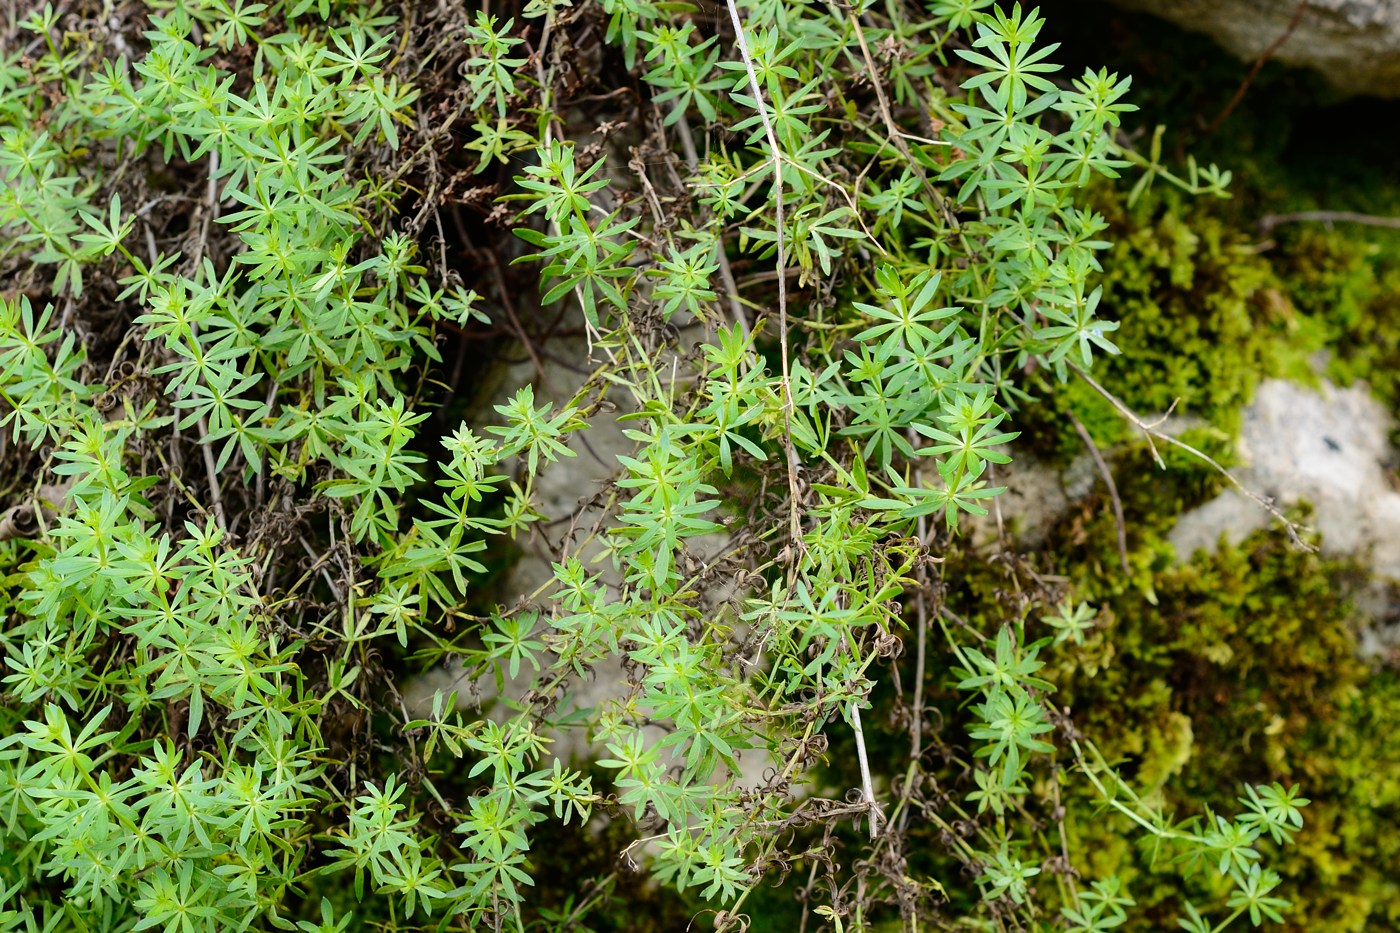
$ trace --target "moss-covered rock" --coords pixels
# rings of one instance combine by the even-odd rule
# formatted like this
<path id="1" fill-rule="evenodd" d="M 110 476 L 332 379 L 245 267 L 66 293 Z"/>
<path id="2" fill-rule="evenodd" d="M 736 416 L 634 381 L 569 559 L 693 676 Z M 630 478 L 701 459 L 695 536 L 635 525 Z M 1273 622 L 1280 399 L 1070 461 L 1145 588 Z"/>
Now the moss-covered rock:
<path id="1" fill-rule="evenodd" d="M 1274 265 L 1298 313 L 1318 326 L 1320 342 L 1329 349 L 1328 375 L 1342 385 L 1361 380 L 1391 409 L 1400 409 L 1400 234 L 1355 227 L 1345 228 L 1308 224 L 1281 231 Z"/>
<path id="2" fill-rule="evenodd" d="M 1348 595 L 1363 578 L 1359 566 L 1296 549 L 1274 530 L 1180 564 L 1171 561 L 1159 535 L 1162 521 L 1145 489 L 1171 489 L 1173 482 L 1145 474 L 1143 458 L 1131 458 L 1119 469 L 1129 527 L 1137 530 L 1131 574 L 1116 573 L 1116 523 L 1101 498 L 1084 502 L 1083 515 L 1065 520 L 1039 570 L 1065 578 L 1074 595 L 1099 607 L 1099 626 L 1083 645 L 1054 650 L 1050 678 L 1059 686 L 1053 702 L 1073 709 L 1076 726 L 1094 739 L 1140 791 L 1179 815 L 1236 811 L 1244 783 L 1299 783 L 1312 801 L 1299 843 L 1282 860 L 1287 896 L 1296 901 L 1287 929 L 1360 931 L 1394 927 L 1400 907 L 1400 847 L 1391 828 L 1400 814 L 1400 752 L 1386 738 L 1400 713 L 1400 679 L 1393 670 L 1374 670 L 1357 656 L 1357 617 Z M 1199 883 L 1165 859 L 1123 844 L 1124 821 L 1099 816 L 1095 801 L 1086 795 L 1070 804 L 1071 851 L 1080 870 L 1095 876 L 1117 871 L 1147 911 L 1131 929 L 1165 929 L 1180 895 Z M 1190 497 L 1201 479 L 1187 470 L 1186 489 L 1160 498 L 1168 503 Z"/>
<path id="3" fill-rule="evenodd" d="M 1102 313 L 1121 323 L 1113 336 L 1123 355 L 1104 359 L 1096 369 L 1099 380 L 1132 409 L 1146 416 L 1171 410 L 1233 434 L 1238 428 L 1238 412 L 1248 401 L 1259 378 L 1281 371 L 1280 346 L 1288 341 L 1298 322 L 1270 262 L 1258 252 L 1248 234 L 1226 222 L 1217 206 L 1163 188 L 1130 208 L 1121 197 L 1103 196 L 1099 205 L 1114 233 L 1115 245 L 1104 260 Z M 1061 385 L 1044 384 L 1052 403 L 1039 410 L 1027 428 L 1041 452 L 1059 460 L 1083 448 L 1065 413 L 1072 411 L 1101 446 L 1130 440 L 1134 429 L 1089 384 L 1073 379 Z"/>

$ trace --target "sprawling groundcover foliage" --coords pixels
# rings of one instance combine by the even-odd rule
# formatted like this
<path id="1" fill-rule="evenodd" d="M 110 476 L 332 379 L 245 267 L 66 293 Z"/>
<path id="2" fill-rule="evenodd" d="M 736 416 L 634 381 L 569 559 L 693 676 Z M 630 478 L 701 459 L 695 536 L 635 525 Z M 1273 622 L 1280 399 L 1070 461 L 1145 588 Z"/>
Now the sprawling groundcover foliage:
<path id="1" fill-rule="evenodd" d="M 1131 923 L 1209 931 L 1279 920 L 1288 905 L 1272 863 L 1303 823 L 1304 792 L 1269 780 L 1220 789 L 1225 807 L 1180 813 L 1113 764 L 1058 700 L 1046 661 L 1101 638 L 1099 616 L 1053 580 L 997 593 L 998 613 L 965 616 L 948 596 L 947 560 L 995 569 L 957 544 L 993 501 L 1019 423 L 1057 383 L 1095 387 L 1095 360 L 1118 351 L 1097 278 L 1110 235 L 1084 190 L 1128 175 L 1121 197 L 1136 201 L 1152 184 L 1223 197 L 1229 173 L 1189 163 L 1175 174 L 1121 136 L 1130 80 L 1104 70 L 1062 73 L 1035 9 L 987 0 L 834 4 L 762 0 L 725 5 L 620 0 L 382 6 L 335 0 L 153 0 L 24 7 L 0 23 L 0 447 L 0 650 L 0 930 L 550 930 L 773 926 L 1108 931 Z M 587 362 L 563 405 L 520 386 L 483 426 L 461 404 L 492 353 L 518 350 L 540 368 L 556 331 L 586 344 Z M 546 512 L 539 477 L 568 468 L 590 423 L 620 417 L 631 445 L 605 487 L 579 491 L 603 519 Z M 1081 845 L 1105 827 L 1180 881 L 1144 915 L 1124 876 L 1094 870 Z M 514 540 L 559 522 L 569 527 L 548 583 L 518 599 L 492 588 Z M 446 660 L 492 700 L 489 715 L 444 695 L 416 713 L 399 696 L 407 675 Z M 603 701 L 576 699 L 600 669 L 619 683 Z M 562 734 L 593 754 L 564 757 Z"/>

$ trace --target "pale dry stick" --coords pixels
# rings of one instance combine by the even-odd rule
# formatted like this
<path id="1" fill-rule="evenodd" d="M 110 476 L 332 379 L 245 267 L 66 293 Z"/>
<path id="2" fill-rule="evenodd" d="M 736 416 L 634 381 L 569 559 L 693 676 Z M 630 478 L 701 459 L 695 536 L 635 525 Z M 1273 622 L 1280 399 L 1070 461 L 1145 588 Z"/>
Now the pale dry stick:
<path id="1" fill-rule="evenodd" d="M 846 202 L 862 231 L 874 247 L 887 256 L 889 252 L 877 241 L 862 219 L 857 202 L 851 193 L 841 184 L 814 171 L 794 161 L 788 161 L 786 164 L 800 173 L 810 177 L 819 183 L 835 189 Z M 765 163 L 754 167 L 737 176 L 733 181 L 739 181 L 763 171 Z M 762 182 L 759 178 L 737 201 L 745 203 Z M 697 184 L 697 187 L 719 187 L 719 183 Z"/>
<path id="2" fill-rule="evenodd" d="M 882 815 L 874 795 L 873 784 L 863 732 L 858 701 L 851 701 L 851 721 L 856 743 L 857 754 L 862 783 L 862 797 L 869 810 L 869 830 L 870 838 L 873 842 L 878 836 Z"/>
<path id="3" fill-rule="evenodd" d="M 264 506 L 266 495 L 266 477 L 267 471 L 260 469 L 256 472 L 255 489 L 255 500 L 260 510 Z M 265 407 L 269 412 L 273 410 L 273 406 L 279 386 L 275 380 L 269 380 L 269 386 L 265 401 Z"/>
<path id="4" fill-rule="evenodd" d="M 737 286 L 722 241 L 717 246 L 716 252 L 719 270 L 733 318 L 738 322 L 745 340 L 750 337 L 751 330 L 748 317 L 739 298 Z M 682 114 L 678 121 L 678 134 L 688 167 L 692 174 L 698 170 L 698 156 L 692 131 L 679 105 L 673 102 L 673 110 L 681 110 Z"/>
<path id="5" fill-rule="evenodd" d="M 757 109 L 772 156 L 774 173 L 774 194 L 776 218 L 776 262 L 780 271 L 786 268 L 785 216 L 782 173 L 784 160 L 771 123 L 763 94 L 748 47 L 743 23 L 734 0 L 726 0 L 736 37 L 736 45 L 744 64 Z M 780 274 L 778 278 L 780 356 L 783 397 L 784 440 L 787 456 L 787 476 L 790 500 L 789 517 L 789 532 L 794 547 L 801 547 L 800 499 L 797 456 L 792 437 L 792 420 L 795 410 L 790 373 L 786 277 Z"/>
<path id="6" fill-rule="evenodd" d="M 657 232 L 665 228 L 664 213 L 656 190 L 645 170 L 645 165 L 636 146 L 630 148 L 630 153 L 632 157 L 627 165 L 642 184 L 646 202 L 651 210 Z M 595 204 L 595 209 L 603 212 L 606 216 L 610 216 L 610 212 Z M 638 234 L 638 238 L 650 243 L 655 242 Z M 632 229 L 628 233 L 636 233 Z"/>
<path id="7" fill-rule="evenodd" d="M 747 342 L 751 335 L 751 327 L 748 316 L 744 308 L 726 251 L 721 240 L 717 246 L 716 253 L 721 279 L 724 285 L 732 317 L 738 322 L 743 336 Z M 679 135 L 689 168 L 693 174 L 698 168 L 698 158 L 692 132 L 683 114 L 678 122 L 681 130 Z"/>
<path id="8" fill-rule="evenodd" d="M 1001 496 L 996 496 L 991 499 L 997 530 L 997 542 L 1006 542 L 1006 531 L 1004 517 L 1001 505 Z M 998 485 L 996 469 L 996 464 L 988 463 L 986 473 L 988 486 L 994 487 Z"/>
<path id="9" fill-rule="evenodd" d="M 738 323 L 743 336 L 746 341 L 751 337 L 751 327 L 742 302 L 739 297 L 738 290 L 722 241 L 716 249 L 720 275 L 725 288 L 733 317 Z"/>
<path id="10" fill-rule="evenodd" d="M 512 327 L 515 331 L 528 354 L 534 367 L 542 389 L 548 391 L 549 383 L 546 371 L 536 350 L 525 331 L 515 311 L 501 270 L 494 252 L 488 252 L 494 280 L 499 291 L 501 307 L 506 313 Z"/>
<path id="11" fill-rule="evenodd" d="M 862 807 L 869 811 L 869 834 L 873 843 L 879 835 L 879 828 L 884 815 L 875 796 L 860 713 L 858 699 L 853 699 L 850 704 L 851 720 L 862 784 L 861 789 Z M 848 644 L 843 634 L 840 642 L 842 650 L 847 650 Z"/>
<path id="12" fill-rule="evenodd" d="M 922 714 L 924 683 L 927 660 L 927 639 L 928 617 L 926 597 L 921 586 L 916 598 L 917 639 L 916 644 L 916 667 L 914 677 L 912 722 L 911 727 L 911 765 L 901 797 L 907 800 L 911 797 L 922 754 Z M 919 516 L 917 526 L 918 538 L 921 543 L 927 539 L 927 516 Z M 901 831 L 907 821 L 909 811 L 905 808 L 901 821 Z M 921 570 L 920 583 L 925 575 Z"/>
<path id="13" fill-rule="evenodd" d="M 807 921 L 811 912 L 810 907 L 811 893 L 815 888 L 816 875 L 819 863 L 815 858 L 812 862 L 807 883 L 799 895 L 803 905 L 803 910 L 798 933 L 806 933 Z"/>
<path id="14" fill-rule="evenodd" d="M 1070 857 L 1065 821 L 1062 817 L 1056 820 L 1061 847 L 1061 855 L 1066 870 L 1063 876 L 1069 889 L 1073 906 L 1076 910 L 1080 910 L 1080 900 L 1075 881 L 1077 874 L 1073 867 Z M 1052 800 L 1052 813 L 1062 809 L 1061 801 L 1059 773 L 1058 769 L 1052 776 L 1051 784 L 1053 793 Z"/>
<path id="15" fill-rule="evenodd" d="M 209 484 L 214 517 L 221 530 L 228 530 L 221 498 L 221 493 L 212 449 L 207 445 L 202 443 L 208 432 L 206 419 L 201 417 L 198 422 L 201 446 Z M 144 230 L 150 259 L 153 268 L 157 261 L 158 251 L 151 226 L 147 223 Z M 214 189 L 213 175 L 217 168 L 217 152 L 211 152 L 211 179 L 207 191 Z M 191 333 L 197 342 L 198 334 L 197 326 L 191 322 Z M 200 240 L 201 245 L 206 234 L 202 233 Z"/>
<path id="16" fill-rule="evenodd" d="M 1070 421 L 1087 447 L 1108 490 L 1115 516 L 1117 528 L 1117 542 L 1122 570 L 1126 573 L 1130 573 L 1130 569 L 1126 538 L 1126 527 L 1122 503 L 1113 476 L 1096 444 L 1083 425 L 1072 412 L 1067 412 Z"/>
<path id="17" fill-rule="evenodd" d="M 1351 223 L 1393 229 L 1400 229 L 1400 217 L 1374 215 L 1349 211 L 1338 211 L 1318 210 L 1266 215 L 1257 222 L 1261 232 L 1267 233 L 1280 224 L 1300 222 L 1315 222 L 1332 223 L 1336 222 Z"/>
<path id="18" fill-rule="evenodd" d="M 159 253 L 152 226 L 149 222 L 144 225 L 143 231 L 148 251 L 148 257 L 152 268 L 154 268 L 158 260 Z"/>
<path id="19" fill-rule="evenodd" d="M 922 745 L 922 720 L 923 682 L 926 671 L 927 639 L 926 635 L 927 623 L 927 610 L 926 599 L 922 591 L 916 595 L 916 609 L 918 629 L 916 644 L 916 667 L 914 683 L 913 708 L 913 719 L 911 741 L 911 757 L 916 761 L 921 757 Z"/>
<path id="20" fill-rule="evenodd" d="M 734 281 L 734 271 L 729 266 L 729 255 L 724 250 L 724 241 L 715 248 L 715 257 L 720 265 L 720 279 L 724 282 L 725 296 L 729 301 L 729 312 L 739 324 L 739 332 L 743 333 L 743 339 L 749 340 L 749 315 L 743 311 L 743 304 L 739 297 L 739 288 Z M 683 111 L 677 103 L 672 101 L 671 108 L 675 111 L 682 111 L 676 125 L 680 131 L 680 147 L 686 152 L 686 167 L 694 174 L 700 167 L 700 155 L 696 150 L 696 141 Z"/>
<path id="21" fill-rule="evenodd" d="M 910 798 L 918 770 L 922 752 L 922 726 L 923 682 L 926 670 L 928 613 L 923 585 L 926 579 L 926 571 L 921 567 L 917 576 L 920 587 L 915 599 L 917 624 L 916 659 L 912 706 L 910 765 L 901 796 L 901 805 Z M 916 529 L 917 539 L 923 548 L 928 548 L 928 517 L 922 515 L 917 518 Z M 921 486 L 923 482 L 922 473 L 916 463 L 914 467 L 914 484 Z M 900 831 L 907 824 L 908 810 L 904 809 L 900 815 Z M 912 447 L 916 433 L 912 427 L 906 431 Z"/>
<path id="22" fill-rule="evenodd" d="M 693 173 L 698 170 L 698 152 L 696 148 L 693 133 L 685 116 L 683 109 L 678 102 L 672 101 L 672 112 L 681 112 L 678 118 L 679 138 L 689 170 Z"/>
<path id="23" fill-rule="evenodd" d="M 896 134 L 902 138 L 920 143 L 925 145 L 953 147 L 954 142 L 935 140 L 901 131 Z"/>
<path id="24" fill-rule="evenodd" d="M 1165 468 L 1165 463 L 1153 440 L 1160 440 L 1197 458 L 1215 470 L 1237 490 L 1282 524 L 1294 545 L 1305 552 L 1315 552 L 1315 547 L 1304 540 L 1302 534 L 1309 529 L 1287 518 L 1273 502 L 1247 488 L 1233 473 L 1207 454 L 1191 445 L 1159 429 L 1162 420 L 1149 424 L 1079 367 L 1070 364 L 1070 368 L 1115 408 L 1119 415 L 1132 424 L 1146 437 L 1154 459 L 1159 467 Z"/>
<path id="25" fill-rule="evenodd" d="M 218 477 L 218 471 L 211 446 L 205 442 L 208 436 L 207 418 L 201 416 L 197 421 L 198 435 L 198 445 L 201 449 L 215 520 L 220 530 L 227 531 L 228 527 L 222 501 L 221 489 Z M 195 346 L 196 352 L 200 352 L 199 342 L 199 327 L 192 320 L 189 325 L 191 338 Z"/>
<path id="26" fill-rule="evenodd" d="M 873 246 L 883 255 L 889 255 L 887 250 L 879 243 L 865 224 L 860 214 L 857 202 L 849 191 L 839 183 L 816 172 L 796 162 L 787 163 L 803 174 L 807 175 L 820 183 L 835 189 L 843 197 L 862 231 Z"/>

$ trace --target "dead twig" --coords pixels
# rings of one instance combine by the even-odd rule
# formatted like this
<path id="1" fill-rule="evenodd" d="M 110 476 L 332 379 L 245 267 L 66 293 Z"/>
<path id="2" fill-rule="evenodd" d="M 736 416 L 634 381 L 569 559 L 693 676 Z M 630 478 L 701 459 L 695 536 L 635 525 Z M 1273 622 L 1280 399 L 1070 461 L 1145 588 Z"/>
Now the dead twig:
<path id="1" fill-rule="evenodd" d="M 1210 124 L 1203 131 L 1203 136 L 1208 136 L 1215 132 L 1239 104 L 1263 65 L 1289 40 L 1300 23 L 1303 15 L 1311 0 L 1300 0 L 1286 29 L 1255 61 L 1252 67 L 1228 103 Z"/>
<path id="2" fill-rule="evenodd" d="M 219 207 L 218 186 L 218 177 L 220 169 L 219 149 L 215 148 L 209 153 L 205 198 L 196 208 L 200 220 L 199 236 L 193 247 L 194 251 L 191 264 L 192 275 L 198 276 L 200 265 L 204 257 L 212 223 L 217 217 Z"/>
<path id="3" fill-rule="evenodd" d="M 1074 372 L 1102 397 L 1109 402 L 1122 417 L 1143 433 L 1156 464 L 1165 470 L 1165 463 L 1154 441 L 1160 441 L 1184 451 L 1210 466 L 1237 490 L 1266 512 L 1284 527 L 1292 543 L 1301 550 L 1311 552 L 1316 549 L 1302 537 L 1307 529 L 1288 518 L 1272 501 L 1248 489 L 1233 473 L 1207 454 L 1160 429 L 1165 418 L 1149 424 L 1084 371 L 1076 366 L 1070 365 Z"/>
<path id="4" fill-rule="evenodd" d="M 872 842 L 878 835 L 883 816 L 874 794 L 873 785 L 861 720 L 858 700 L 852 700 L 851 705 L 851 721 L 856 742 L 857 755 L 862 784 L 862 798 L 869 810 L 869 834 Z"/>
<path id="5" fill-rule="evenodd" d="M 501 306 L 506 313 L 511 326 L 528 354 L 539 378 L 541 389 L 547 391 L 549 386 L 547 373 L 533 344 L 516 314 L 499 262 L 494 251 L 487 251 L 487 255 L 499 296 Z"/>
<path id="6" fill-rule="evenodd" d="M 1317 210 L 1265 215 L 1258 222 L 1258 228 L 1263 233 L 1269 233 L 1273 228 L 1282 224 L 1302 222 L 1349 223 L 1392 229 L 1400 229 L 1400 217 L 1373 215 L 1357 212 L 1343 211 Z"/>
<path id="7" fill-rule="evenodd" d="M 850 21 L 862 52 L 862 56 L 868 70 L 868 77 L 876 93 L 878 107 L 889 137 L 905 160 L 906 165 L 912 169 L 926 191 L 938 206 L 950 228 L 958 232 L 960 226 L 956 216 L 941 193 L 930 182 L 922 164 L 913 154 L 908 145 L 905 134 L 900 130 L 894 119 L 880 76 L 882 72 L 875 66 L 859 17 L 851 13 Z"/>
<path id="8" fill-rule="evenodd" d="M 723 242 L 721 238 L 716 247 L 716 258 L 732 317 L 740 325 L 741 331 L 746 341 L 750 335 L 750 326 L 748 317 L 743 307 Z M 683 113 L 683 109 L 673 102 L 673 112 L 680 109 L 682 113 L 677 122 L 678 135 L 688 170 L 694 175 L 698 169 L 698 155 L 692 131 Z"/>
<path id="9" fill-rule="evenodd" d="M 1117 541 L 1121 565 L 1124 573 L 1130 573 L 1130 567 L 1126 539 L 1126 527 L 1121 500 L 1111 471 L 1094 441 L 1083 425 L 1072 412 L 1068 412 L 1068 417 L 1088 449 L 1109 492 L 1117 527 Z"/>

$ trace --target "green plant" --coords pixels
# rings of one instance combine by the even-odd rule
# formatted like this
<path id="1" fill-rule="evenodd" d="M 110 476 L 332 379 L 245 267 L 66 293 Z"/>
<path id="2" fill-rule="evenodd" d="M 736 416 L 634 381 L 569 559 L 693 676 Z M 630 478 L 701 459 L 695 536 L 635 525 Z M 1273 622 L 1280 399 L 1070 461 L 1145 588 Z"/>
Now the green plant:
<path id="1" fill-rule="evenodd" d="M 970 924 L 1113 930 L 1135 904 L 1113 874 L 1078 888 L 1056 806 L 1061 785 L 1077 785 L 1117 822 L 1211 879 L 1180 909 L 1187 930 L 1280 917 L 1262 837 L 1288 842 L 1305 801 L 1280 785 L 1245 786 L 1240 814 L 1174 819 L 1124 778 L 1054 704 L 1039 653 L 1054 642 L 1028 611 L 975 627 L 931 607 L 932 567 L 967 520 L 985 515 L 1036 370 L 1067 382 L 1117 351 L 1097 280 L 1107 223 L 1082 200 L 1085 185 L 1134 164 L 1196 193 L 1222 193 L 1228 175 L 1211 167 L 1177 178 L 1117 134 L 1129 82 L 1102 69 L 1060 82 L 1037 12 L 983 2 L 829 8 L 770 0 L 729 6 L 729 27 L 681 4 L 532 2 L 504 17 L 440 9 L 416 27 L 379 7 L 325 0 L 154 3 L 137 37 L 86 3 L 68 24 L 48 6 L 18 24 L 34 41 L 0 65 L 1 260 L 15 285 L 0 302 L 0 384 L 7 470 L 36 479 L 3 546 L 5 739 L 0 740 L 0 929 L 564 929 L 619 909 L 606 879 L 578 902 L 532 902 L 540 843 L 605 813 L 636 826 L 625 853 L 730 929 L 764 875 L 801 860 L 832 923 L 856 928 L 894 914 L 910 925 L 943 906 L 945 884 L 905 873 L 899 852 L 913 819 L 946 833 L 945 852 L 976 879 L 947 905 Z M 504 318 L 526 340 L 502 266 L 535 264 L 539 304 L 577 312 L 594 369 L 560 405 L 521 387 L 485 430 L 430 426 L 438 338 Z M 491 552 L 547 519 L 538 484 L 605 409 L 618 409 L 633 453 L 617 455 L 588 565 L 567 538 L 549 582 L 516 605 L 480 605 Z M 931 635 L 959 668 L 973 785 L 936 793 L 924 746 Z M 587 103 L 568 51 L 587 44 L 641 77 L 635 109 L 612 115 L 643 130 L 624 173 L 606 120 L 585 140 L 571 108 Z M 490 255 L 495 301 L 466 288 L 446 237 L 423 232 L 469 179 L 489 221 L 519 241 Z M 917 650 L 907 766 L 881 775 L 861 715 L 905 639 Z M 468 717 L 449 694 L 414 716 L 395 698 L 395 675 L 446 659 L 498 694 L 492 716 Z M 831 740 L 853 744 L 860 790 L 845 801 L 795 795 Z M 619 693 L 592 708 L 575 704 L 570 685 L 621 661 Z M 857 823 L 866 871 L 839 869 L 831 848 Z M 549 749 L 557 734 L 584 734 L 598 760 L 571 763 Z M 742 574 L 744 589 L 725 605 L 706 601 L 720 574 Z M 1050 629 L 1080 636 L 1091 620 L 1076 612 Z M 436 69 L 456 64 L 465 85 L 447 91 Z M 724 553 L 706 561 L 697 543 L 723 535 Z M 743 778 L 755 758 L 770 767 L 761 781 Z"/>

